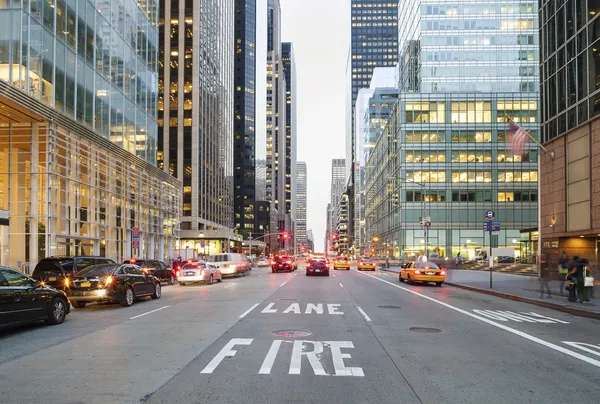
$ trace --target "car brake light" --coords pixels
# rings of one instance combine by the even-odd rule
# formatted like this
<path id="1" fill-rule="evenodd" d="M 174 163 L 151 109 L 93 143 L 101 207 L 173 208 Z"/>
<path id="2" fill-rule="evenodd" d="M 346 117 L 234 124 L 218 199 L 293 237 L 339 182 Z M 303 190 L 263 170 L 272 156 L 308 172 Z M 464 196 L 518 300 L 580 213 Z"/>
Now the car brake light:
<path id="1" fill-rule="evenodd" d="M 68 287 L 69 287 L 69 278 L 65 278 L 64 281 L 65 286 Z"/>
<path id="2" fill-rule="evenodd" d="M 108 276 L 105 281 L 105 285 L 108 285 L 112 283 L 113 282 L 113 278 L 112 276 Z"/>
<path id="3" fill-rule="evenodd" d="M 277 263 L 275 261 L 271 261 L 271 265 L 273 265 Z"/>
<path id="4" fill-rule="evenodd" d="M 440 274 L 441 275 L 446 275 L 446 272 L 445 271 L 441 271 Z"/>
<path id="5" fill-rule="evenodd" d="M 311 266 L 312 265 L 308 264 L 307 263 L 306 268 L 310 268 Z"/>
<path id="6" fill-rule="evenodd" d="M 134 263 L 137 261 L 135 259 L 131 259 L 130 262 L 130 263 Z"/>
<path id="7" fill-rule="evenodd" d="M 180 271 L 176 271 L 176 277 L 179 277 L 180 273 Z"/>
<path id="8" fill-rule="evenodd" d="M 421 274 L 421 271 L 417 270 L 415 270 L 415 274 Z"/>
<path id="9" fill-rule="evenodd" d="M 290 260 L 288 260 L 287 263 L 290 264 L 293 262 Z"/>

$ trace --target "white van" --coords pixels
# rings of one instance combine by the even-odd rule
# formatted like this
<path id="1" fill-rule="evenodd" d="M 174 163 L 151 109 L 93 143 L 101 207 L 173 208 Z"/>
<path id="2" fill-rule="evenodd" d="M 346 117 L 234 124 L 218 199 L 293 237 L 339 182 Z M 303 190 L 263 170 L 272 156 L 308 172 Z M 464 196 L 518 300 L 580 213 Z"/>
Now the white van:
<path id="1" fill-rule="evenodd" d="M 246 273 L 251 269 L 251 265 L 246 255 L 235 253 L 223 253 L 219 254 L 211 255 L 207 258 L 207 262 L 213 263 L 219 267 L 222 275 L 225 276 L 238 276 Z"/>

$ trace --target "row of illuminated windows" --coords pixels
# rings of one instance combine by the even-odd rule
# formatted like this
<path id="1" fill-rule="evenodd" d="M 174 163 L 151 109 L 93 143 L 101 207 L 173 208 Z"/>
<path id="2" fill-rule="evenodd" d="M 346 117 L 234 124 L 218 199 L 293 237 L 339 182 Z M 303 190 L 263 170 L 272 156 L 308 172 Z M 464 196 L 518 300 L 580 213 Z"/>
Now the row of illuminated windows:
<path id="1" fill-rule="evenodd" d="M 405 176 L 406 182 L 424 183 L 433 182 L 441 183 L 446 182 L 446 171 L 407 171 Z M 451 176 L 451 181 L 455 183 L 460 182 L 492 182 L 492 171 L 487 171 L 471 170 L 469 171 L 452 171 Z M 506 171 L 502 170 L 498 172 L 498 182 L 537 182 L 537 171 Z"/>
<path id="2" fill-rule="evenodd" d="M 482 46 L 495 45 L 533 45 L 537 43 L 537 36 L 531 35 L 515 35 L 503 34 L 483 36 L 463 36 L 459 35 L 455 36 L 439 35 L 432 36 L 424 36 L 421 41 L 421 46 L 469 46 L 478 45 Z"/>
<path id="3" fill-rule="evenodd" d="M 492 190 L 457 190 L 451 192 L 451 200 L 455 202 L 492 202 Z M 498 192 L 497 197 L 497 202 L 536 202 L 538 198 L 538 190 L 521 190 L 519 191 Z M 423 198 L 427 202 L 445 202 L 447 194 L 445 190 L 410 191 L 410 190 L 406 192 L 406 202 L 423 202 Z"/>
<path id="4" fill-rule="evenodd" d="M 531 3 L 501 4 L 469 4 L 435 5 L 422 6 L 422 14 L 429 15 L 445 15 L 450 16 L 463 14 L 464 15 L 481 14 L 487 16 L 497 14 L 523 14 L 536 13 L 537 11 L 536 3 L 532 2 Z"/>
<path id="5" fill-rule="evenodd" d="M 452 62 L 462 61 L 535 61 L 537 57 L 536 51 L 522 50 L 503 50 L 501 54 L 496 50 L 490 50 L 474 52 L 462 50 L 464 51 L 454 50 L 456 51 L 422 51 L 422 60 L 427 61 L 454 61 Z"/>
<path id="6" fill-rule="evenodd" d="M 451 162 L 456 163 L 469 163 L 492 162 L 492 152 L 489 150 L 457 150 L 451 152 Z M 406 163 L 427 163 L 446 162 L 446 151 L 442 150 L 430 150 L 432 151 L 422 150 L 418 151 L 407 151 L 405 159 Z M 516 155 L 500 150 L 499 149 L 496 160 L 499 162 L 516 162 L 529 161 L 529 159 L 525 159 L 520 155 Z"/>
<path id="7" fill-rule="evenodd" d="M 422 28 L 429 30 L 492 30 L 509 30 L 534 29 L 534 20 L 530 19 L 526 20 L 452 20 L 430 21 L 422 21 Z"/>

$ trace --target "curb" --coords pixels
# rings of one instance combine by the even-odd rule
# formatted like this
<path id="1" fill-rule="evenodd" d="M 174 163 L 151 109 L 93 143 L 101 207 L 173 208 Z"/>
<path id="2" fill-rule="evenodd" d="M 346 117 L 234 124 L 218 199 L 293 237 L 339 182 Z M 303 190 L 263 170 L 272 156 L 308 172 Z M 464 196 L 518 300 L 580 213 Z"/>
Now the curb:
<path id="1" fill-rule="evenodd" d="M 447 281 L 444 284 L 458 288 L 507 299 L 526 303 L 562 312 L 576 316 L 594 319 L 600 319 L 600 312 L 591 312 L 586 310 L 582 310 L 574 307 L 564 306 L 559 304 L 533 299 L 496 291 L 474 287 Z M 379 268 L 380 270 L 397 274 L 398 272 L 385 268 Z"/>

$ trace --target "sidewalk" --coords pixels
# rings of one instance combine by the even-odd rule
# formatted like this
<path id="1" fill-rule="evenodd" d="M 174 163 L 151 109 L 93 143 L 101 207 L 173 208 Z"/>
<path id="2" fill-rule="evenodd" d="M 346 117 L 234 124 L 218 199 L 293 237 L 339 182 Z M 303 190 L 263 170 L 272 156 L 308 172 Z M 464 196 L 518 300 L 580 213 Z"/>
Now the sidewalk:
<path id="1" fill-rule="evenodd" d="M 594 289 L 594 297 L 591 302 L 585 305 L 577 302 L 568 302 L 567 297 L 568 292 L 564 290 L 564 296 L 560 296 L 559 281 L 548 281 L 552 298 L 540 297 L 541 284 L 537 277 L 494 272 L 492 274 L 492 289 L 489 288 L 489 271 L 481 271 L 449 269 L 445 284 L 465 289 L 509 299 L 533 304 L 584 317 L 600 319 L 600 290 L 598 281 Z M 383 271 L 398 273 L 401 268 L 393 267 L 391 268 L 379 268 Z"/>

